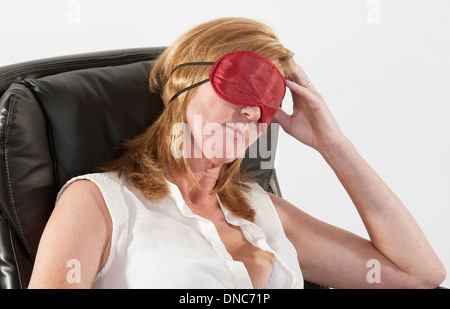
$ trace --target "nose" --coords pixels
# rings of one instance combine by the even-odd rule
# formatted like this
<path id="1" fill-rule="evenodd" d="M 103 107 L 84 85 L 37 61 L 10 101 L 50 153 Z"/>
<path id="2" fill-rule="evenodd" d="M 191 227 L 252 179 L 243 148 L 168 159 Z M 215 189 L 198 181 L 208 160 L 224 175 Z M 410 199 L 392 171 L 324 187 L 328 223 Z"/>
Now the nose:
<path id="1" fill-rule="evenodd" d="M 248 120 L 253 121 L 257 121 L 260 119 L 261 115 L 261 111 L 259 106 L 244 105 L 241 110 L 241 114 L 243 114 Z"/>

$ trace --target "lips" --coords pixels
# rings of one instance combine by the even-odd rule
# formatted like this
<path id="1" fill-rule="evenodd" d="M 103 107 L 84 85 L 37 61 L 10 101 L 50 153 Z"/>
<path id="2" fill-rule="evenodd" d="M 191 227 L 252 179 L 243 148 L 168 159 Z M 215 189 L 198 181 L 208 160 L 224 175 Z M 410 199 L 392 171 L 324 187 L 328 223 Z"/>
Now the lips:
<path id="1" fill-rule="evenodd" d="M 230 124 L 226 124 L 226 127 L 236 133 L 237 133 L 237 135 L 241 138 L 245 138 L 245 135 L 243 131 L 237 127 Z"/>

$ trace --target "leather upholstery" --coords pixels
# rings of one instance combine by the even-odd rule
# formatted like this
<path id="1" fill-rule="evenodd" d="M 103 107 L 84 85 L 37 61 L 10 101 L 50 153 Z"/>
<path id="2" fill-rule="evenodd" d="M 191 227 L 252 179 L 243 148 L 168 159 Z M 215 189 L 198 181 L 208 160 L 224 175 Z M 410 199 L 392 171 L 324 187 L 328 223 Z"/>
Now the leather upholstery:
<path id="1" fill-rule="evenodd" d="M 53 208 L 57 192 L 66 181 L 77 175 L 92 172 L 98 164 L 115 158 L 118 154 L 117 147 L 123 139 L 128 139 L 144 131 L 158 116 L 163 106 L 158 96 L 149 93 L 147 81 L 152 64 L 164 48 L 143 48 L 137 49 L 102 52 L 40 60 L 0 68 L 0 143 L 0 288 L 27 288 L 40 237 Z M 274 168 L 260 169 L 261 158 L 243 160 L 242 168 L 252 170 L 265 190 L 281 195 Z M 276 134 L 276 126 L 272 132 L 269 127 L 269 134 Z M 276 137 L 275 143 L 268 147 L 276 147 Z"/>

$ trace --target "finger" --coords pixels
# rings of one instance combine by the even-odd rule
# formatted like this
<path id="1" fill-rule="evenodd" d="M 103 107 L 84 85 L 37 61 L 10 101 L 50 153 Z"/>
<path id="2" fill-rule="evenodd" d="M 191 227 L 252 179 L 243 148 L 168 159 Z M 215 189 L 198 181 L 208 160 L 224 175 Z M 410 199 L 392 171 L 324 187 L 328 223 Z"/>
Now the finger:
<path id="1" fill-rule="evenodd" d="M 289 80 L 286 80 L 286 86 L 294 93 L 300 96 L 305 99 L 310 101 L 316 99 L 316 95 L 312 92 L 308 90 L 309 89 L 302 86 L 297 83 L 293 82 Z"/>
<path id="2" fill-rule="evenodd" d="M 292 72 L 293 81 L 301 85 L 305 85 L 308 83 L 309 79 L 308 77 L 301 66 L 297 64 L 295 64 L 295 68 L 293 74 Z"/>
<path id="3" fill-rule="evenodd" d="M 305 88 L 314 93 L 317 95 L 319 95 L 319 94 L 316 89 L 314 85 L 311 81 L 309 81 L 305 84 L 304 88 Z"/>
<path id="4" fill-rule="evenodd" d="M 309 78 L 300 65 L 296 64 L 295 67 L 294 73 L 291 74 L 293 81 L 307 89 L 318 94 L 317 91 L 314 86 L 311 82 Z"/>
<path id="5" fill-rule="evenodd" d="M 280 124 L 283 129 L 287 132 L 289 127 L 290 119 L 291 116 L 289 115 L 284 111 L 280 108 L 275 115 L 274 119 Z"/>

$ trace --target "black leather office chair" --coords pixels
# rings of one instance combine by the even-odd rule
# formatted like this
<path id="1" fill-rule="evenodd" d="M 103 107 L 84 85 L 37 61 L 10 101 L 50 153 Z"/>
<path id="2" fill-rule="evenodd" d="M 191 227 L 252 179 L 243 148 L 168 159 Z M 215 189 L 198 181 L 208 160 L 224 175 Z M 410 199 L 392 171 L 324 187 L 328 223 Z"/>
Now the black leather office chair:
<path id="1" fill-rule="evenodd" d="M 0 288 L 27 288 L 41 235 L 54 206 L 56 194 L 64 183 L 74 176 L 94 171 L 96 166 L 117 156 L 117 147 L 124 139 L 128 139 L 142 132 L 156 119 L 163 107 L 159 97 L 148 92 L 148 75 L 154 61 L 165 48 L 139 48 L 60 57 L 11 65 L 0 68 L 0 221 Z M 281 195 L 274 168 L 260 169 L 260 164 L 263 158 L 246 159 L 241 168 L 251 170 L 265 190 Z M 268 134 L 276 134 L 277 126 L 270 126 Z M 320 286 L 306 282 L 305 287 L 314 289 Z M 268 147 L 277 147 L 275 143 Z M 266 161 L 274 160 L 269 157 Z"/>

